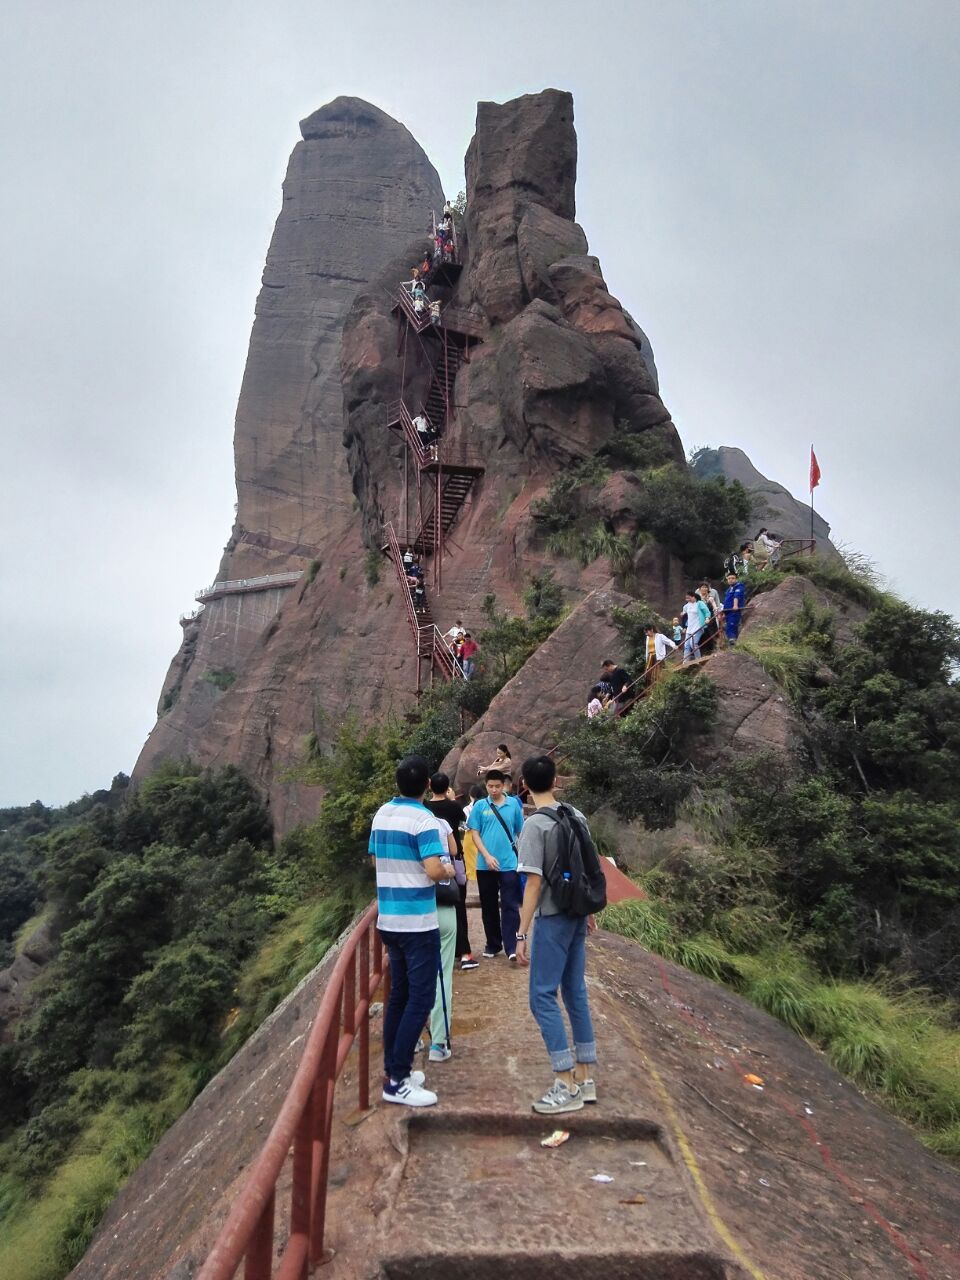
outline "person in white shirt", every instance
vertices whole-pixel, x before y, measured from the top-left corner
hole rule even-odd
[[[451,645],[461,643],[465,634],[465,629],[461,620],[457,619],[451,628],[447,631],[446,636]]]
[[[644,671],[649,684],[655,683],[663,673],[665,660],[669,652],[674,651],[677,647],[673,640],[661,633],[653,625],[645,628],[646,638],[645,650],[646,654],[646,661]]]
[[[771,566],[775,566],[778,562],[780,558],[781,542],[773,538],[764,526],[758,533],[755,540],[763,548],[766,553],[768,561]]]

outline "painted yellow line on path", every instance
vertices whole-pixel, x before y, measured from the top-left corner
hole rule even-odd
[[[707,1185],[691,1145],[682,1127],[671,1097],[661,1076],[651,1061],[641,1041],[612,998],[608,997],[608,1004],[627,1038],[641,1056],[663,1106],[685,1165],[691,1176],[704,1209],[713,1227],[733,1255],[743,1266],[754,1280],[766,1280],[765,1273],[750,1260],[721,1217]]]

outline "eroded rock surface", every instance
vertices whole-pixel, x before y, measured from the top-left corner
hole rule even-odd
[[[517,775],[524,756],[550,750],[556,746],[565,724],[584,711],[589,688],[599,677],[602,660],[618,653],[621,642],[613,621],[614,608],[630,606],[631,598],[609,588],[592,592],[571,613],[497,695],[467,736],[446,758],[441,767],[450,774],[455,790],[465,792],[476,779],[477,766],[491,763],[499,743],[507,742],[512,754]]]
[[[341,96],[301,121],[302,140],[293,149],[283,187],[283,202],[269,247],[237,410],[234,444],[238,503],[236,522],[215,579],[235,581],[307,568],[316,559],[324,560],[356,523],[347,455],[342,445],[343,411],[339,361],[342,326],[359,288],[376,276],[413,236],[426,237],[432,209],[439,209],[444,198],[438,176],[418,143],[404,126],[362,99]],[[239,595],[212,602],[189,629],[161,692],[161,715],[136,765],[135,776],[144,776],[162,757],[206,754],[203,732],[225,694],[209,678],[211,671],[243,672],[249,655],[290,596],[290,587]]]

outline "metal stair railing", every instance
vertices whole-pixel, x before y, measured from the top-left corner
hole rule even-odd
[[[447,679],[465,679],[463,669],[452,648],[434,622],[428,627],[421,627],[421,632],[431,632],[429,637],[432,647],[432,651],[435,662]]]
[[[402,281],[398,293],[399,304],[406,318],[417,333],[421,333],[432,324],[432,320],[429,301],[425,299],[423,310],[418,313],[416,309],[412,293],[412,282]]]
[[[418,431],[414,425],[413,418],[405,403],[401,400],[399,404],[399,419],[405,437],[419,468],[422,469],[430,464],[434,460],[421,443]],[[434,424],[430,423],[431,429]]]
[[[421,623],[414,604],[412,593],[403,564],[399,543],[392,523],[387,522],[384,526],[384,532],[390,552],[390,557],[393,562],[402,591],[408,619],[419,649],[419,642]]]
[[[361,1113],[370,1110],[369,1005],[385,977],[384,951],[376,927],[378,908],[375,902],[369,906],[346,941],[328,979],[299,1064],[273,1127],[247,1176],[230,1213],[197,1276],[197,1280],[232,1280],[242,1262],[246,1280],[300,1280],[332,1256],[324,1247],[327,1196],[335,1086],[353,1044],[358,1041],[358,1103]],[[281,1256],[274,1268],[278,1184],[293,1146],[289,1222]]]

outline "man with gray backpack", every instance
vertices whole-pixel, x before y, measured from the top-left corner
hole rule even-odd
[[[546,1115],[575,1111],[598,1100],[593,1065],[596,1061],[596,1048],[585,979],[585,941],[588,930],[594,928],[592,916],[606,905],[605,880],[600,860],[582,812],[557,801],[553,793],[557,767],[549,756],[535,756],[523,762],[522,776],[536,810],[525,822],[518,841],[518,870],[527,876],[517,937],[517,963],[530,965],[529,999],[531,1011],[540,1028],[555,1076],[554,1085],[532,1106],[535,1112]],[[572,1050],[558,1000],[559,989],[574,1038]],[[527,960],[527,938],[536,916],[536,923]]]

